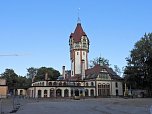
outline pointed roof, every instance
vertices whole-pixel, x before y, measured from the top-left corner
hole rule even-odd
[[[85,32],[83,31],[83,27],[82,29],[81,23],[77,23],[76,29],[75,29],[74,33],[71,33],[70,38],[73,38],[74,40],[74,42],[80,42],[81,40],[82,35],[83,36],[87,36]]]

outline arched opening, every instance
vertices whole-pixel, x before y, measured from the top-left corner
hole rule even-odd
[[[94,82],[91,82],[91,86],[94,86]]]
[[[56,97],[62,97],[62,90],[61,89],[57,89],[56,92]]]
[[[71,96],[74,96],[74,92],[72,88],[71,92]]]
[[[116,96],[118,96],[119,95],[118,90],[117,88],[116,90]]]
[[[44,98],[47,98],[47,90],[44,90]]]
[[[98,85],[98,96],[102,96],[102,88],[100,82]]]
[[[110,96],[110,85],[108,83],[106,86],[106,95],[109,96]]]
[[[62,82],[59,82],[59,86],[62,86]]]
[[[54,89],[50,89],[50,97],[54,97]]]
[[[87,98],[88,94],[88,89],[86,89],[85,91],[85,95]]]
[[[86,86],[88,86],[88,82],[87,81]]]
[[[53,82],[53,86],[57,86],[57,83],[55,82]]]
[[[49,86],[52,86],[52,82],[49,82]]]
[[[63,84],[63,86],[66,86],[67,85],[65,81]]]
[[[20,90],[20,95],[23,95],[23,90]]]
[[[64,91],[64,97],[69,97],[69,91],[70,90],[66,89]]]
[[[41,98],[41,94],[42,94],[41,90],[38,90],[38,98]]]
[[[75,96],[79,96],[79,90],[77,88],[75,91]]]
[[[92,98],[94,95],[94,90],[92,88],[90,91]]]

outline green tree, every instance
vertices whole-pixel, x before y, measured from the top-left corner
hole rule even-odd
[[[13,69],[6,69],[4,73],[1,74],[1,78],[7,79],[6,80],[7,84],[9,89],[14,88],[17,86],[16,83],[17,85],[18,79],[17,80],[18,76],[14,71]]]
[[[47,68],[48,67],[40,67],[42,68],[38,68],[37,71],[37,75],[35,77],[34,81],[38,81],[45,80],[45,76],[46,72],[48,75],[48,79],[51,80],[55,80],[59,77],[57,76],[60,76],[60,72],[56,70],[51,67]]]
[[[109,67],[110,63],[109,65],[109,60],[104,58],[105,57],[97,57],[92,60],[90,60],[90,65],[89,65],[91,68],[98,64],[100,64],[100,60],[103,64],[104,65],[108,65]]]
[[[152,33],[148,33],[150,34],[145,34],[140,40],[136,42],[133,49],[131,50],[130,55],[127,59],[126,57],[127,63],[127,65],[124,72],[125,76],[125,81],[129,84],[133,86],[135,88],[145,89],[152,90],[152,66],[151,68],[152,60]]]
[[[31,79],[35,76],[37,75],[37,68],[31,67],[27,69],[27,73],[28,71],[27,76],[27,77]]]
[[[118,74],[116,75],[121,75],[121,71],[119,67],[116,65],[114,65],[114,71]]]
[[[26,88],[30,87],[31,83],[31,79],[27,79],[27,78],[22,76],[18,76],[14,71],[13,69],[6,69],[4,73],[1,74],[1,78],[2,78],[6,79],[6,82],[8,86],[8,89],[9,91],[14,89],[21,88]]]

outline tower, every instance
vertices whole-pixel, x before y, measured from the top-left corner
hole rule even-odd
[[[85,71],[82,69],[88,69],[88,60],[89,44],[89,40],[85,32],[84,32],[80,22],[79,20],[75,29],[74,33],[71,33],[69,41],[70,51],[71,67],[71,76],[81,75],[85,73],[82,72]]]

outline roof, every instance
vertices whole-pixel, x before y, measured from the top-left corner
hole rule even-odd
[[[76,29],[75,29],[74,33],[71,33],[70,38],[73,38],[74,40],[74,42],[80,42],[81,40],[82,35],[83,36],[87,36],[85,32],[83,31],[83,27],[82,29],[81,23],[77,23]]]
[[[92,78],[90,79],[94,78],[98,78],[97,77],[101,72],[102,74],[101,70],[104,69],[106,69],[107,72],[111,78],[112,79],[119,79],[117,80],[122,79],[119,75],[115,74],[117,73],[113,71],[113,69],[105,65],[103,66],[101,66],[98,64],[96,65],[92,68],[86,70],[86,77],[88,78]],[[104,71],[103,73],[105,73]]]

